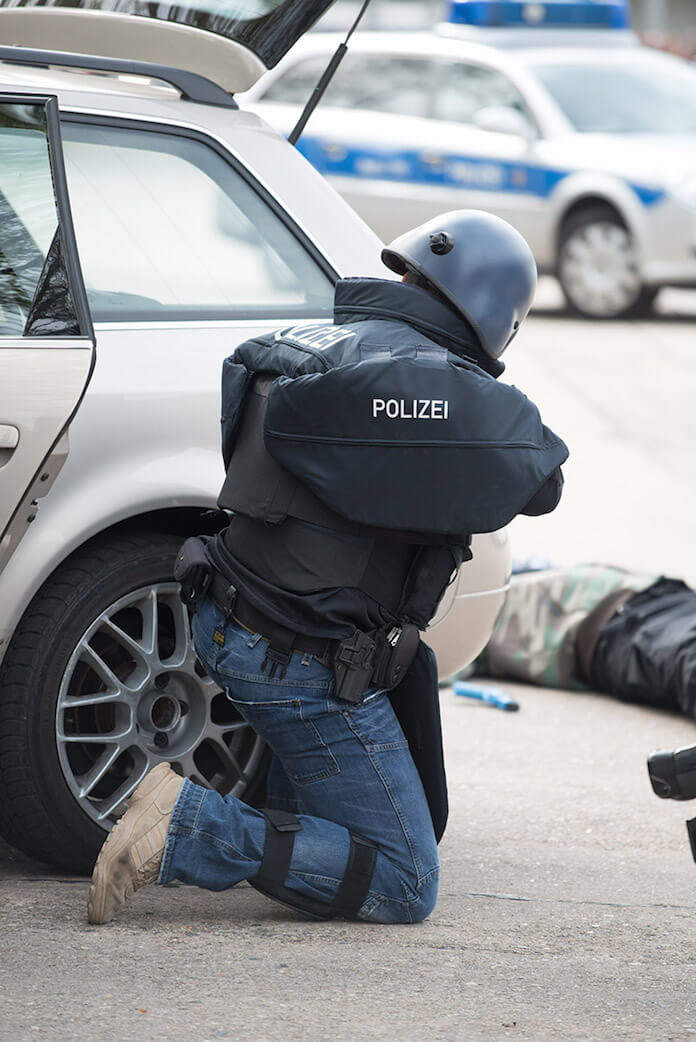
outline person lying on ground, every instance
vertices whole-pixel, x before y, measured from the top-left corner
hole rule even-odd
[[[552,568],[515,575],[488,644],[473,666],[476,674],[574,690],[596,690],[629,702],[676,710],[696,719],[696,593],[681,580],[627,571],[613,566],[586,564],[568,568]]]

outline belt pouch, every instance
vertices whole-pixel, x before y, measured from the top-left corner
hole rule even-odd
[[[198,537],[190,537],[183,544],[177,555],[174,568],[174,577],[181,585],[180,597],[185,604],[193,604],[200,600],[206,595],[212,579],[212,567],[206,553],[205,541]]]
[[[372,681],[375,687],[391,690],[404,678],[415,657],[420,641],[420,632],[415,625],[406,623],[401,626],[396,626],[388,630],[379,630],[377,637],[377,646]]]

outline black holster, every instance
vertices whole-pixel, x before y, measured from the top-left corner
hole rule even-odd
[[[390,690],[400,683],[407,672],[417,652],[420,636],[417,627],[411,623],[366,633],[358,631],[338,644],[334,652],[333,661],[337,698],[356,704],[361,701],[370,687]]]

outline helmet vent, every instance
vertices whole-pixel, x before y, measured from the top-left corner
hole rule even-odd
[[[438,255],[444,255],[448,253],[453,249],[455,244],[453,237],[446,232],[431,233],[429,242],[431,253]]]

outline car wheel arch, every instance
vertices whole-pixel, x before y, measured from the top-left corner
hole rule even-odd
[[[213,534],[223,528],[227,522],[227,515],[210,504],[203,503],[161,507],[133,512],[105,527],[90,531],[76,544],[70,546],[61,556],[52,556],[48,572],[36,572],[36,582],[28,584],[20,601],[15,600],[16,610],[9,626],[4,619],[5,630],[0,622],[0,664],[5,654],[13,634],[27,611],[40,595],[42,590],[58,569],[70,561],[72,557],[81,553],[96,540],[133,531],[151,531],[155,533],[181,536],[182,542],[188,535],[201,534]]]
[[[582,208],[604,206],[611,209],[630,233],[642,258],[645,252],[645,232],[644,207],[628,180],[614,173],[585,170],[575,170],[563,177],[555,188],[550,199],[553,233],[553,247],[556,258],[564,226]]]
[[[571,220],[584,210],[603,209],[615,216],[619,221],[631,234],[635,236],[635,230],[633,222],[629,220],[621,207],[613,200],[605,195],[596,193],[587,193],[570,200],[560,213],[558,218],[555,237],[555,255],[557,260],[560,248],[563,241],[564,234]]]

